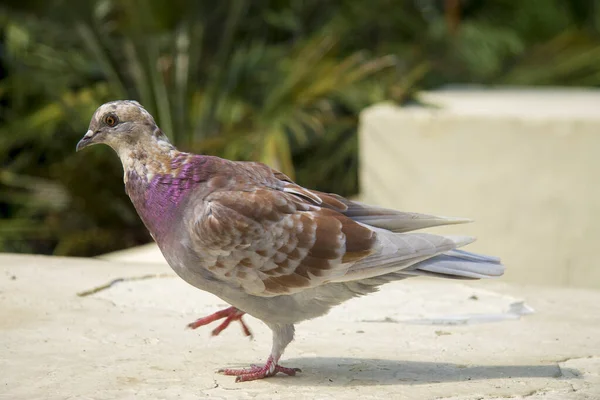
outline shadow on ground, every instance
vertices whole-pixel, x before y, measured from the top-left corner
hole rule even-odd
[[[466,365],[447,363],[401,361],[377,359],[313,357],[309,358],[286,359],[281,365],[301,368],[303,372],[293,378],[269,379],[273,383],[302,386],[314,385],[339,386],[348,384],[365,386],[376,385],[410,385],[481,380],[526,378],[572,378],[580,376],[579,370],[567,368],[561,369],[557,363],[541,365]]]

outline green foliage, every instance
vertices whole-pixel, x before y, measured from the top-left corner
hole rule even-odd
[[[600,80],[599,1],[569,0],[488,1],[480,0],[390,0],[325,2],[318,0],[223,0],[218,2],[190,0],[50,0],[4,0],[0,13],[3,50],[1,62],[8,72],[0,82],[0,100],[5,105],[0,112],[0,250],[39,252],[72,255],[93,255],[150,240],[123,191],[119,161],[105,147],[75,154],[73,147],[86,130],[94,108],[106,101],[126,98],[139,100],[155,117],[163,130],[181,149],[235,159],[260,160],[296,178],[303,185],[347,195],[357,193],[357,118],[363,107],[385,100],[407,102],[417,90],[452,83],[567,85],[599,86]]]

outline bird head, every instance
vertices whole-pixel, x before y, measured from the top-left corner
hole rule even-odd
[[[87,133],[83,137],[78,143],[76,147],[76,152],[91,145],[103,143],[113,148],[117,153],[121,154],[123,150],[150,141],[155,141],[159,140],[168,143],[168,140],[156,124],[153,118],[138,102],[129,100],[121,100],[103,104],[97,109],[92,117]]]

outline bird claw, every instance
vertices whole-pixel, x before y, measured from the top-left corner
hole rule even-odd
[[[295,376],[297,372],[303,372],[298,368],[294,368],[284,367],[276,364],[273,368],[272,361],[268,361],[264,366],[253,365],[249,368],[239,369],[221,369],[217,371],[225,375],[236,376],[235,383],[262,379],[273,376],[280,372],[290,376]]]
[[[187,328],[195,329],[201,326],[207,325],[217,320],[225,318],[225,319],[219,326],[212,330],[212,336],[216,336],[229,326],[232,321],[239,321],[241,325],[245,336],[252,338],[252,334],[242,318],[245,313],[234,307],[230,307],[226,309],[218,311],[206,317],[201,318],[187,325]]]

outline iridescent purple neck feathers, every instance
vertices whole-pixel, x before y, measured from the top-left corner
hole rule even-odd
[[[139,168],[133,168],[126,171],[126,190],[138,212],[149,230],[155,237],[164,235],[172,224],[180,215],[184,201],[188,199],[190,194],[214,175],[214,161],[213,157],[183,153],[179,153],[174,157],[167,161],[158,168],[144,169],[147,173],[143,174],[138,173]]]
[[[209,179],[211,174],[209,159],[203,156],[196,155],[192,156],[181,153],[171,160],[171,172],[165,173],[161,173],[154,175],[148,183],[146,203],[150,205],[161,205],[163,206],[178,205],[184,196],[191,190],[199,184]]]

